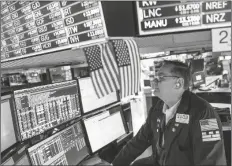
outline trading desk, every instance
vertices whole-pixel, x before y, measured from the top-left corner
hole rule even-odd
[[[223,93],[228,93],[226,92],[231,93],[231,88],[211,88],[211,90],[209,90],[205,91],[196,89],[191,92],[196,93],[218,93],[216,92]]]

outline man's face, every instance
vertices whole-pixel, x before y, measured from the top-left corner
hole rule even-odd
[[[155,85],[155,89],[154,91],[155,95],[164,101],[166,101],[170,99],[171,98],[175,97],[176,91],[175,87],[176,83],[176,80],[180,77],[178,77],[170,72],[172,67],[170,65],[166,65],[164,64],[157,73],[155,80],[154,79]]]

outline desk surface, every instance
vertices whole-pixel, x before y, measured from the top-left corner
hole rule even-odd
[[[231,126],[227,125],[228,126],[222,126],[222,130],[224,131],[228,131],[231,130]]]
[[[215,93],[220,92],[224,93],[225,92],[231,93],[231,89],[229,88],[214,88],[216,89],[212,89],[207,91],[202,91],[197,89],[192,91],[192,92],[197,93]]]

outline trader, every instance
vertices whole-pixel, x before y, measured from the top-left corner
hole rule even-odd
[[[225,154],[222,127],[219,117],[208,102],[197,96],[188,90],[190,80],[189,67],[183,63],[175,61],[165,61],[155,77],[155,95],[161,99],[149,112],[148,117],[145,123],[141,128],[135,137],[130,140],[123,148],[116,157],[112,163],[112,165],[129,165],[151,145],[153,154],[149,157],[135,161],[132,165],[212,165],[226,165],[226,161]]]

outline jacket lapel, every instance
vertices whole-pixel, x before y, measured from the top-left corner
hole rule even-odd
[[[190,93],[189,91],[185,91],[182,96],[182,98],[180,103],[177,109],[176,115],[174,116],[174,121],[170,124],[169,128],[170,127],[169,131],[165,136],[165,140],[164,147],[167,153],[166,157],[167,156],[168,156],[169,151],[170,153],[170,148],[172,144],[175,139],[180,133],[180,132],[183,128],[184,127],[189,124],[184,123],[180,123],[176,122],[176,116],[178,114],[182,114],[189,115],[188,113],[189,101],[190,97]],[[189,117],[189,122],[190,120],[190,115]]]
[[[158,137],[159,137],[160,129],[162,118],[162,110],[164,102],[162,101],[161,100],[157,106],[156,105],[155,111],[158,111],[154,113],[152,119],[154,119],[152,128],[154,129],[153,133],[154,133],[155,140],[157,141]]]
[[[153,151],[153,155],[156,156],[156,151],[157,153],[156,148],[158,147],[156,147],[159,140],[160,134],[160,128],[163,116],[162,111],[163,106],[164,102],[162,101],[160,101],[156,106],[154,110],[155,112],[155,113],[151,115],[153,115],[152,120],[153,118],[152,123],[152,127],[151,127],[153,130],[153,137],[154,135],[153,140],[154,142],[152,143],[154,147],[152,148],[154,148]]]

